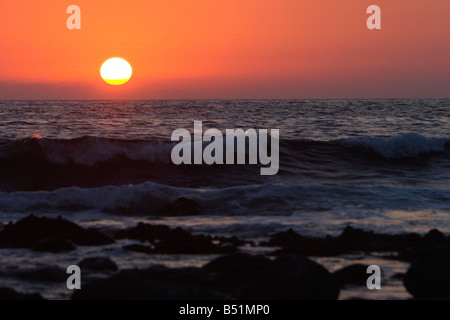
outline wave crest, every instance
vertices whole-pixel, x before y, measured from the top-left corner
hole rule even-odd
[[[99,163],[121,158],[138,161],[157,162],[168,162],[170,159],[170,154],[173,144],[161,141],[122,140],[92,137],[84,137],[68,140],[59,139],[55,140],[49,139],[23,139],[5,143],[0,145],[0,158],[37,158],[55,164],[73,164],[89,166],[93,166]]]
[[[407,134],[403,134],[391,137],[374,137],[355,139],[344,139],[338,142],[345,147],[358,148],[367,151],[373,152],[383,157],[392,159],[397,158],[401,158],[416,157],[424,154],[436,152],[445,152],[446,140],[441,138],[430,138],[414,133],[409,133]]]

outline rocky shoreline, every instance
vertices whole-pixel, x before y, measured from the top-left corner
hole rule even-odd
[[[119,244],[123,250],[145,255],[218,255],[219,257],[200,267],[169,268],[161,266],[137,269],[119,269],[113,258],[98,257],[80,258],[79,265],[85,277],[82,290],[75,290],[71,299],[141,299],[164,300],[221,299],[338,299],[340,290],[348,285],[365,286],[368,275],[366,264],[353,264],[331,273],[321,265],[311,260],[311,257],[335,257],[349,254],[362,253],[410,263],[407,273],[395,276],[402,278],[406,290],[415,298],[437,299],[450,298],[450,238],[437,230],[431,230],[424,236],[414,233],[395,235],[376,233],[347,226],[339,236],[319,238],[302,236],[290,229],[271,235],[268,241],[259,243],[234,237],[214,237],[209,235],[193,234],[183,229],[144,223],[107,235],[98,230],[84,228],[63,218],[38,217],[31,215],[16,222],[4,225],[0,233],[0,249],[13,249],[24,248],[45,254],[59,254],[72,251],[79,247]],[[68,276],[63,268],[48,266],[25,272],[10,273],[11,276],[24,281],[65,282]],[[0,299],[16,300],[31,299],[43,299],[39,293],[27,294],[17,292],[12,288],[0,288]],[[264,248],[265,254],[250,254],[242,248]]]

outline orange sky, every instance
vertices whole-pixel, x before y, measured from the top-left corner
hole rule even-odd
[[[94,0],[42,0],[38,1],[12,0],[0,0],[0,99],[66,98],[83,99],[101,98],[146,99],[195,98],[317,98],[450,97],[450,0],[444,0],[220,0]],[[133,78],[125,85],[118,87],[109,86],[100,78],[99,69],[103,61],[114,56],[124,57],[134,68]],[[366,8],[373,3],[382,8],[382,30],[372,32],[366,28]],[[69,31],[66,27],[66,8],[72,4],[80,5],[82,13],[82,30]]]

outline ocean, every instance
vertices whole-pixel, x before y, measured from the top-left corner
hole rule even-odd
[[[291,228],[300,234],[313,236],[338,235],[347,225],[383,233],[396,234],[410,232],[424,234],[433,228],[450,234],[450,99],[396,99],[392,100],[254,100],[92,101],[0,101],[0,224],[16,221],[30,214],[63,217],[84,226],[95,227],[108,232],[135,225],[138,221],[182,227],[194,233],[236,237],[259,241],[274,233]],[[194,121],[203,121],[203,129],[280,129],[280,162],[278,174],[271,176],[260,176],[260,165],[174,165],[169,157],[176,142],[171,141],[172,132],[179,128],[193,129]],[[83,248],[66,255],[46,256],[20,249],[4,249],[0,264],[5,268],[44,264],[63,265],[84,255],[105,255],[118,258],[120,267],[131,267],[159,262],[170,266],[203,265],[209,258],[204,256],[156,257],[149,259],[137,253],[124,253],[118,245],[107,248]],[[192,199],[199,204],[200,215],[185,217],[158,217],[158,208],[181,197]],[[52,285],[41,288],[48,298],[64,297],[64,289]],[[29,291],[34,287],[8,277],[7,282]],[[392,297],[405,297],[394,290],[389,293]]]

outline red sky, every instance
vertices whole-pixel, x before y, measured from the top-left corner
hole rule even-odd
[[[236,0],[130,0],[126,1],[110,0],[42,0],[38,1],[14,0],[0,0],[0,99],[171,99],[194,98],[380,98],[403,97],[450,97],[450,0]],[[116,55],[128,60],[133,67],[133,76],[127,84],[118,87],[105,84],[98,73],[103,61]],[[382,11],[382,30],[371,31],[366,28],[367,6],[378,4]],[[82,30],[69,31],[66,27],[67,7],[73,3],[81,7]]]

